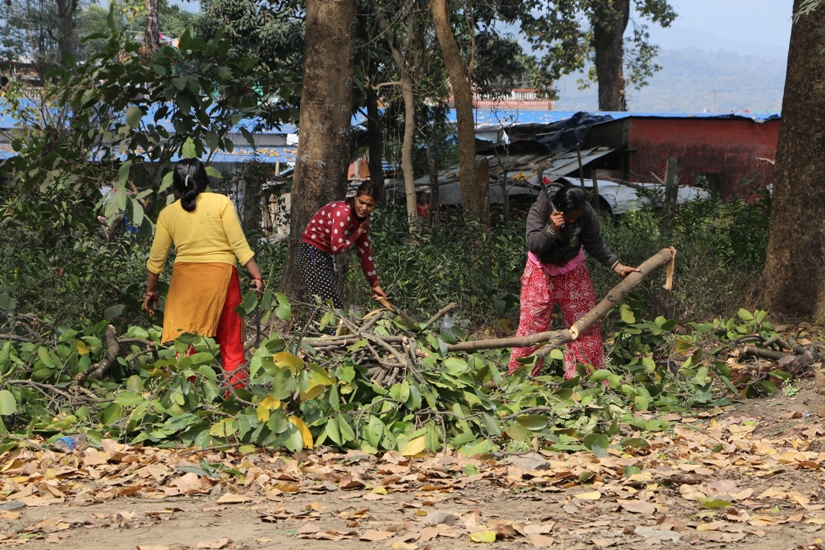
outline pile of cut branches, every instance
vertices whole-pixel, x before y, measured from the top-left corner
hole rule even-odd
[[[692,408],[724,406],[740,396],[770,394],[793,376],[806,375],[818,359],[819,343],[778,337],[763,312],[740,311],[737,318],[678,327],[674,320],[636,321],[644,307],[628,288],[619,285],[618,329],[608,340],[610,368],[593,372],[581,364],[574,379],[563,379],[563,352],[554,339],[561,333],[566,339],[576,328],[543,335],[548,345],[511,375],[504,375],[510,352],[498,342],[471,342],[457,329],[439,333],[430,329],[449,306],[422,324],[382,308],[360,318],[316,304],[319,313],[299,330],[265,331],[249,359],[249,387],[235,390],[224,385],[213,339],[184,334],[169,346],[160,345],[160,327],[131,327],[120,337],[106,322],[59,328],[12,318],[0,327],[0,430],[6,437],[0,452],[37,437],[52,442],[63,435],[82,432],[93,445],[107,438],[130,444],[143,443],[167,446],[309,449],[323,445],[369,452],[400,451],[407,456],[453,448],[468,456],[524,451],[540,447],[555,451],[594,449],[601,453],[616,436],[633,441],[642,432],[668,429],[668,421],[658,420],[648,411],[686,411]],[[275,317],[289,322],[293,307],[283,295],[249,293],[240,309],[260,327]],[[762,355],[784,344],[797,354],[792,363],[798,366],[810,357],[808,367],[783,371],[781,358],[767,370],[739,360],[749,355]],[[541,377],[528,376],[539,359],[545,364]],[[329,327],[339,328],[336,336],[320,335]],[[752,354],[743,344],[762,351]],[[748,369],[761,369],[759,378]]]

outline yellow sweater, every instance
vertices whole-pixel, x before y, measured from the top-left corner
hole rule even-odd
[[[245,265],[253,258],[254,253],[250,248],[244,235],[233,204],[229,198],[220,194],[203,192],[196,199],[196,209],[192,212],[188,212],[183,209],[179,200],[163,210],[159,216],[154,239],[147,264],[148,271],[157,274],[161,273],[171,244],[175,245],[177,254],[175,262],[206,263],[226,263],[234,266],[236,257],[241,265]]]

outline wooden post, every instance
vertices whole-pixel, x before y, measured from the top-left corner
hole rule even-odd
[[[579,170],[579,175],[581,188],[584,189],[585,187],[584,181],[583,166],[581,155],[580,144],[577,143],[576,146]]]
[[[665,238],[669,238],[672,233],[673,215],[676,209],[678,198],[678,190],[680,175],[680,158],[672,157],[668,159],[666,168],[665,181],[664,212],[664,216],[662,226],[662,233]]]

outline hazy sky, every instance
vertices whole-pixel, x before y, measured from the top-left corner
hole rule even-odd
[[[705,49],[734,51],[744,53],[786,55],[790,37],[793,0],[669,0],[678,15],[670,29],[651,27],[651,40],[665,48],[679,48],[691,45]]]
[[[650,27],[652,41],[664,48],[682,48],[691,46],[714,51],[721,50],[744,54],[786,56],[790,37],[793,0],[668,0],[679,16],[670,28]],[[199,7],[199,0],[171,0],[172,4],[182,5],[186,10],[196,11]]]

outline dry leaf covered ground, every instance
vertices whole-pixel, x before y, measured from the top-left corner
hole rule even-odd
[[[589,452],[566,454],[532,453],[488,461],[447,455],[408,457],[392,452],[376,458],[361,453],[303,452],[298,455],[132,448],[108,441],[102,450],[90,448],[69,455],[30,447],[0,456],[0,547],[145,549],[180,548],[389,548],[406,549],[488,547],[492,549],[539,548],[595,548],[655,546],[662,548],[825,548],[825,489],[823,482],[825,420],[815,413],[824,399],[807,383],[797,394],[752,401],[690,417],[667,415],[674,429],[647,439],[650,448],[611,450],[600,459]]]

